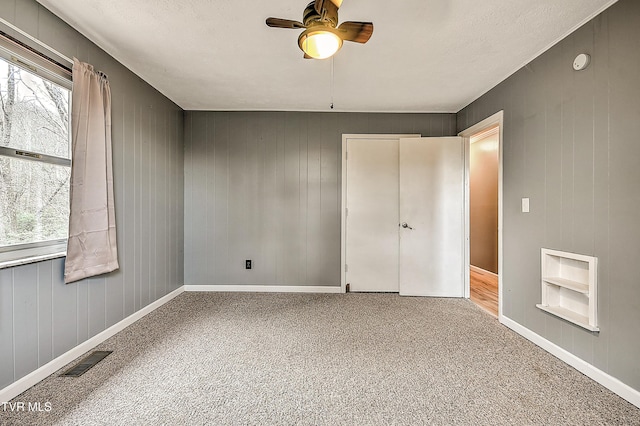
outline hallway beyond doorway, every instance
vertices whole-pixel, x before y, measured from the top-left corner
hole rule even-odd
[[[497,317],[498,315],[498,276],[484,272],[484,273],[472,268],[470,271],[470,299],[477,305]]]

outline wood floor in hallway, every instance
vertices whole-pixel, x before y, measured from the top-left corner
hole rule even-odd
[[[475,303],[492,314],[497,317],[498,313],[498,277],[495,275],[474,270],[470,270],[470,299]]]

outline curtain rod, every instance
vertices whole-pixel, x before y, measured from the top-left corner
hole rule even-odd
[[[56,50],[34,37],[12,24],[0,17],[0,23],[23,36],[50,52],[67,62],[69,65],[73,65],[73,60],[65,55]],[[68,68],[66,65],[60,64],[62,67]],[[42,54],[38,52],[34,52],[37,53]],[[50,60],[50,58],[46,58]]]

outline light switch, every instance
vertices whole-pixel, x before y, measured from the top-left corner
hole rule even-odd
[[[528,213],[530,212],[529,199],[530,198],[522,198],[522,212],[524,213]]]

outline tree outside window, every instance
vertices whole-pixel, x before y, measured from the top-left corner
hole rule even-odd
[[[70,90],[60,86],[24,68],[19,67],[0,57],[0,247],[62,239],[67,238],[69,207],[70,148],[69,125]]]

